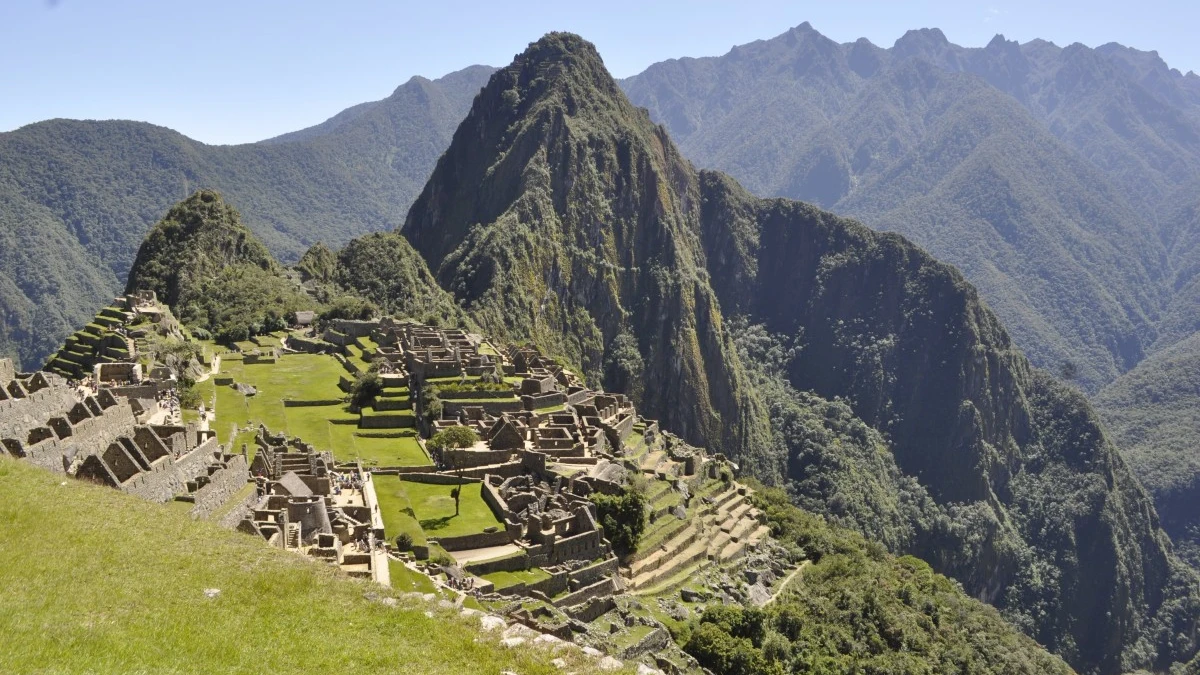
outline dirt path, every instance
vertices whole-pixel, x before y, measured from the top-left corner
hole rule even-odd
[[[804,561],[794,570],[780,583],[775,591],[767,601],[763,605],[764,607],[775,601],[795,578],[802,573],[805,568],[811,564],[811,561]]]

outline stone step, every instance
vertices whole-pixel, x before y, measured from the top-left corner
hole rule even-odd
[[[690,522],[685,529],[665,544],[663,548],[657,550],[646,558],[633,563],[630,567],[631,575],[635,576],[656,569],[680,551],[694,543],[700,533]]]
[[[678,554],[672,557],[668,563],[655,569],[636,576],[630,583],[630,588],[639,589],[652,585],[656,582],[670,577],[682,569],[704,558],[707,547],[707,541],[695,542]]]
[[[743,501],[729,512],[729,518],[734,519],[742,519],[753,507],[748,501]]]
[[[765,525],[761,525],[747,537],[747,542],[752,545],[761,541],[770,535],[770,528]]]
[[[715,497],[713,505],[715,509],[719,509],[723,506],[739,496],[737,490],[736,486],[732,486]]]
[[[728,533],[718,531],[715,537],[712,537],[709,541],[706,552],[706,556],[710,559],[715,559],[719,556],[720,550],[732,540]]]
[[[744,540],[748,534],[758,527],[759,524],[755,521],[747,519],[743,519],[738,521],[736,525],[730,533],[731,539],[738,540]]]

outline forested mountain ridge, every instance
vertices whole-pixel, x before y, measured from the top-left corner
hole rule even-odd
[[[0,134],[0,229],[9,240],[0,252],[0,354],[17,357],[23,367],[36,367],[72,329],[120,291],[141,239],[168,208],[200,187],[217,188],[240,207],[248,227],[281,259],[292,262],[317,240],[339,245],[356,235],[397,226],[490,69],[478,65],[433,81],[415,77],[384,100],[359,105],[316,127],[255,144],[210,147],[163,127],[138,122],[50,120]]]
[[[1188,660],[1196,653],[1196,577],[1174,557],[1149,499],[1105,435],[1084,397],[1033,368],[963,276],[898,235],[877,233],[803,203],[755,198],[725,175],[691,168],[666,134],[616,88],[591,44],[570,34],[549,34],[495,74],[476,100],[400,231],[427,260],[436,278],[484,329],[509,339],[528,339],[577,361],[590,380],[630,395],[665,427],[736,457],[744,468],[769,482],[788,483],[802,503],[861,529],[900,552],[914,552],[961,581],[968,592],[996,604],[1005,616],[1082,672],[1112,673]]]
[[[840,45],[804,24],[777,37],[735,47],[725,56],[665,61],[621,83],[631,97],[671,130],[685,155],[702,166],[728,171],[758,194],[805,199],[883,229],[898,231],[965,271],[1037,364],[1055,369],[1068,362],[1077,366],[1077,382],[1092,392],[1133,366],[1153,347],[1158,323],[1174,311],[1170,270],[1181,265],[1165,233],[1176,227],[1168,202],[1200,165],[1195,77],[1169,70],[1157,55],[1110,44],[1093,50],[1078,44],[1062,48],[1038,39],[1020,46],[999,36],[984,48],[970,49],[951,44],[936,28],[911,31],[886,50],[864,40]]]

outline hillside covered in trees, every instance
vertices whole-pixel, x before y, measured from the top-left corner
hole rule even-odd
[[[199,188],[215,188],[237,204],[248,226],[279,259],[292,262],[318,241],[339,245],[360,234],[397,227],[458,122],[492,69],[474,66],[433,81],[414,77],[385,99],[356,106],[315,127],[254,144],[231,146],[208,146],[165,128],[139,122],[50,120],[0,134],[0,292],[0,355],[14,357],[22,367],[36,367],[70,332],[120,292],[141,240],[167,209]]]
[[[1200,108],[1195,77],[1171,70],[1156,55],[1111,44],[1093,49],[1077,44],[1063,48],[1038,39],[1021,45],[998,36],[982,49],[956,46],[936,29],[911,30],[888,49],[863,40],[839,45],[805,23],[777,37],[735,47],[722,57],[666,60],[621,83],[631,98],[671,131],[685,156],[700,165],[726,171],[758,195],[801,199],[862,220],[873,228],[900,232],[965,273],[1037,365],[1058,371],[1065,363],[1078,384],[1093,392],[1131,368],[1156,347],[1156,336],[1195,304],[1172,299],[1185,286],[1173,277],[1189,269],[1185,217],[1173,205],[1194,198],[1194,178],[1200,168]]]

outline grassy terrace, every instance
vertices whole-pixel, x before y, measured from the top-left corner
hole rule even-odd
[[[0,673],[185,673],[196,672],[302,674],[336,672],[375,674],[410,670],[423,673],[516,672],[535,675],[557,673],[543,651],[503,649],[493,638],[482,638],[473,621],[425,604],[390,607],[365,599],[367,592],[385,596],[395,592],[344,576],[335,567],[265,546],[262,542],[104,487],[69,480],[12,459],[0,457],[0,545],[7,559],[0,569],[0,634],[6,637],[0,656]],[[204,596],[209,587],[222,591],[215,599]],[[43,536],[50,526],[56,536]]]
[[[425,534],[417,520],[409,513],[412,509],[404,483],[397,476],[377,475],[373,477],[385,529],[386,539],[393,540],[401,533],[408,532],[416,545],[424,545],[426,541]]]
[[[425,544],[426,536],[446,537],[480,533],[487,527],[502,525],[482,498],[480,484],[466,484],[462,495],[459,516],[454,516],[454,499],[449,495],[454,486],[418,483],[402,480],[396,476],[378,475],[374,478],[387,538],[393,539],[402,532],[408,532],[417,545]]]
[[[551,574],[539,568],[533,568],[528,570],[509,572],[495,572],[483,576],[483,578],[493,583],[496,590],[501,590],[522,583],[529,585],[550,578]]]
[[[503,527],[503,523],[498,519],[484,501],[481,484],[468,484],[464,486],[460,502],[460,514],[455,517],[455,503],[450,494],[454,486],[401,481],[417,520],[428,536],[447,537],[476,534],[491,526]]]

